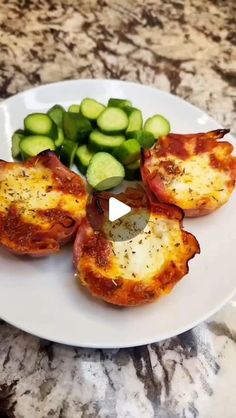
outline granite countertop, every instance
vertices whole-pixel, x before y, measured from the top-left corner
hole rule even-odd
[[[154,0],[51,0],[2,0],[0,4],[0,98],[3,99],[32,86],[65,79],[102,77],[139,81],[174,93],[205,110],[225,126],[236,132],[236,4],[234,0],[172,0],[168,1]],[[114,350],[96,350],[68,347],[45,341],[27,334],[5,323],[0,321],[0,418],[96,418],[236,418],[235,380],[236,360],[236,301],[232,300],[211,319],[188,332],[163,342],[137,348]]]

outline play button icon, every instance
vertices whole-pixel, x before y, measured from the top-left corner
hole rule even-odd
[[[143,235],[149,222],[150,214],[150,209],[146,195],[143,189],[137,186],[135,187],[127,187],[123,192],[115,193],[112,191],[94,191],[88,200],[86,211],[87,219],[94,230],[103,234],[109,241],[116,242],[128,241]]]
[[[110,198],[109,199],[109,221],[112,222],[113,222],[126,215],[131,211],[131,207],[127,205],[119,200],[113,197],[112,197]]]

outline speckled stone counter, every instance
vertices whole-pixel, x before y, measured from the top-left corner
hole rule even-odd
[[[8,1],[1,0],[0,5],[0,98],[3,99],[32,86],[65,79],[102,77],[139,81],[174,93],[205,110],[226,127],[230,127],[236,134],[236,4],[234,0],[185,0],[162,1],[158,0],[67,0],[63,1],[29,0]],[[236,301],[231,301],[218,314],[189,332],[163,342],[137,348],[118,350],[96,350],[73,348],[47,342],[24,333],[0,321],[0,418],[154,418],[236,418],[235,378],[236,366]]]

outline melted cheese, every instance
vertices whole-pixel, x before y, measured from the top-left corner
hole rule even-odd
[[[74,195],[60,191],[61,190],[53,190],[53,186],[56,189],[56,182],[52,174],[51,170],[43,166],[29,167],[23,167],[18,164],[13,164],[8,166],[6,170],[0,171],[0,212],[5,213],[7,212],[10,205],[14,203],[15,206],[20,213],[22,218],[22,220],[46,227],[49,226],[45,219],[40,217],[37,211],[42,210],[59,209],[66,210],[76,217],[85,214],[85,197],[76,199]]]
[[[169,157],[165,160],[171,161],[178,167],[181,172],[180,174],[173,176],[169,175],[165,175],[163,180],[166,187],[176,200],[184,201],[184,208],[189,208],[193,207],[204,198],[212,198],[216,201],[218,201],[222,204],[228,200],[229,196],[229,191],[226,185],[229,180],[230,182],[230,175],[211,166],[209,156],[208,154],[194,155],[186,160],[179,159],[176,157]]]
[[[139,231],[138,235],[129,239],[122,241],[113,240],[121,236],[127,238],[129,234],[127,234],[127,221],[123,220],[118,227],[106,226],[106,231],[112,240],[113,256],[112,259],[112,266],[110,270],[102,273],[107,277],[122,277],[131,280],[147,280],[160,273],[165,267],[170,260],[177,260],[181,252],[182,244],[182,235],[178,221],[172,220],[151,215],[149,220],[144,229]],[[141,221],[143,215],[134,211],[133,217],[127,216],[133,226],[135,217],[137,224]]]

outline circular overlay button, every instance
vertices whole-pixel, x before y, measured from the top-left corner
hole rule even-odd
[[[125,192],[117,194],[109,192],[94,192],[94,193],[87,207],[87,216],[93,229],[103,232],[107,239],[113,241],[127,241],[132,239],[143,233],[149,221],[150,215],[149,206],[146,195],[141,188],[134,188],[128,187]]]

